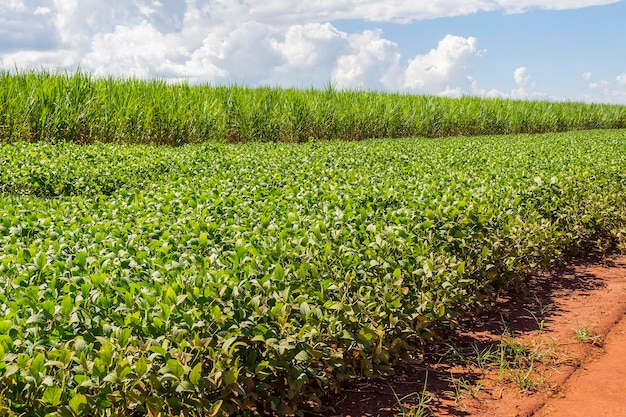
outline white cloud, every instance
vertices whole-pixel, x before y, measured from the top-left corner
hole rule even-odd
[[[615,77],[615,83],[605,79],[601,80],[598,82],[593,82],[589,83],[589,88],[591,92],[583,96],[583,100],[590,102],[598,102],[618,104],[626,104],[626,73],[621,73]]]
[[[584,72],[582,75],[583,79],[587,80],[587,81],[591,80],[592,76],[592,73],[590,72]]]
[[[227,77],[229,81],[255,84],[266,81],[271,74],[271,70],[283,62],[281,55],[275,48],[273,39],[276,30],[268,26],[254,21],[248,21],[229,31],[223,30],[212,32],[203,40],[202,47],[194,51],[185,65],[195,67],[201,70],[205,66],[214,66],[222,72],[221,78]],[[209,74],[205,78],[216,79]],[[197,74],[202,78],[201,74]]]
[[[443,0],[421,1],[387,0],[383,2],[379,0],[312,0],[295,4],[290,0],[248,0],[252,17],[264,21],[271,20],[285,23],[319,21],[329,21],[341,19],[360,19],[373,21],[399,22],[404,23],[421,20],[470,14],[482,11],[502,11],[506,13],[520,13],[535,9],[556,10],[573,9],[615,3],[620,0]]]
[[[517,88],[511,91],[510,97],[516,99],[544,99],[548,98],[547,94],[537,91],[536,86],[526,67],[517,67],[514,72],[514,80],[517,85]]]
[[[272,46],[282,59],[278,66],[272,69],[268,79],[262,81],[273,84],[286,85],[295,85],[305,87],[315,85],[319,86],[329,82],[334,67],[338,56],[348,49],[349,45],[348,35],[344,32],[338,30],[329,23],[310,23],[310,24],[290,26],[283,35],[272,41]]]
[[[400,56],[397,43],[381,38],[381,31],[366,31],[361,34],[357,34],[349,36],[349,45],[352,52],[338,57],[336,67],[333,73],[333,81],[339,88],[364,88],[397,90],[403,86],[398,82],[402,74],[399,66]]]
[[[536,86],[527,68],[522,66],[515,69],[513,73],[513,79],[516,85],[510,92],[503,92],[497,89],[487,90],[479,88],[476,81],[472,79],[472,93],[476,95],[496,98],[507,98],[529,100],[558,99],[554,97],[550,97],[545,93],[536,90]]]
[[[596,82],[590,83],[589,87],[592,89],[606,89],[610,87],[611,83],[607,80],[601,80],[600,82]]]
[[[521,88],[523,88],[528,85],[529,81],[531,77],[528,74],[527,68],[525,67],[519,67],[515,69],[514,74],[514,79],[516,84]]]
[[[483,55],[476,38],[448,35],[436,45],[417,45],[425,52],[414,57],[401,57],[399,46],[378,30],[348,33],[339,30],[331,23],[337,19],[406,22],[487,11],[514,13],[529,10],[574,8],[613,3],[617,0],[434,0],[430,2],[393,0],[311,0],[303,3],[290,0],[26,0],[3,0],[0,4],[0,64],[6,68],[18,67],[72,69],[78,67],[99,74],[162,78],[174,80],[183,78],[193,82],[233,82],[309,86],[322,86],[332,80],[338,87],[400,90],[449,95],[475,93],[477,88],[471,72]],[[531,94],[532,82],[527,79],[516,88],[520,95]]]
[[[621,0],[601,0],[597,1],[591,0],[549,0],[545,1],[539,0],[500,0],[496,2],[501,10],[502,9],[505,13],[521,13],[536,9],[553,10],[562,10],[583,8],[593,6],[605,5],[615,3]]]
[[[34,15],[47,15],[53,12],[52,11],[49,7],[37,7],[34,11]]]
[[[151,1],[143,0],[101,2],[93,0],[42,0],[34,4],[10,1],[11,13],[23,13],[44,23],[39,37],[55,40],[49,48],[23,48],[17,51],[0,51],[4,66],[62,68],[80,67],[99,75],[134,76],[145,78],[186,79],[192,82],[237,82],[255,84],[322,86],[330,81],[340,88],[363,88],[397,90],[407,89],[438,94],[457,94],[468,90],[467,71],[483,52],[477,49],[477,39],[449,35],[440,42],[438,47],[403,64],[398,44],[384,37],[380,30],[347,33],[339,30],[329,22],[321,23],[323,19],[331,20],[339,17],[396,20],[401,16],[411,19],[443,15],[450,6],[445,2],[432,2],[427,5],[407,4],[397,1],[381,6],[380,2],[314,1],[294,6],[292,2],[251,0],[247,2],[188,0],[184,3],[172,0]],[[484,6],[464,3],[453,14],[472,12]]]
[[[520,99],[539,98],[545,96],[545,94],[535,92],[535,84],[531,80],[532,77],[528,74],[528,71],[526,67],[517,67],[514,72],[514,80],[517,85],[517,88],[512,90],[510,97],[516,99]]]
[[[28,9],[22,0],[5,0],[0,6],[0,12],[4,13],[13,12],[20,12]]]
[[[153,73],[172,64],[172,59],[176,57],[176,39],[172,39],[158,31],[149,22],[144,22],[134,27],[124,26],[117,26],[113,32],[109,33],[96,35],[91,44],[91,50],[84,58],[81,63],[84,67],[92,69],[96,75],[135,76],[143,78],[147,78]]]
[[[452,35],[448,35],[440,41],[437,48],[430,50],[426,55],[419,55],[410,61],[405,73],[404,87],[416,91],[435,94],[444,92],[455,95],[471,87],[471,80],[468,76],[468,71],[475,62],[482,57],[485,51],[477,48],[477,39],[473,37],[466,38]]]
[[[60,68],[68,68],[73,67],[78,60],[77,54],[72,50],[61,50],[42,51],[36,50],[26,50],[9,53],[3,56],[0,62],[5,64],[10,63],[9,67],[15,66],[19,68],[33,68],[37,69],[44,68],[52,72],[56,71]]]

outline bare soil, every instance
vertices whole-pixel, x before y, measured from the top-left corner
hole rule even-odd
[[[602,257],[598,256],[572,262],[534,279],[525,291],[508,295],[498,300],[493,309],[456,332],[426,355],[423,363],[407,367],[395,375],[380,379],[360,381],[351,385],[328,405],[332,407],[324,415],[342,417],[379,416],[460,416],[464,417],[501,416],[569,416],[626,416],[626,257]],[[424,413],[419,413],[419,403]]]

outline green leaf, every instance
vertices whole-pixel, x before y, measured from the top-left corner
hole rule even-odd
[[[432,273],[434,270],[434,265],[432,261],[430,260],[426,260],[423,265],[423,269],[426,274],[432,274]]]
[[[217,402],[213,403],[209,410],[208,415],[210,417],[212,417],[216,416],[219,412],[223,403],[223,400],[218,400]]]
[[[206,233],[201,233],[198,238],[199,244],[201,247],[205,247],[208,246],[208,234]]]
[[[87,341],[85,341],[82,337],[78,337],[74,342],[74,350],[78,353],[83,352],[86,348],[87,350],[88,345]]]
[[[178,360],[174,359],[170,359],[166,363],[170,373],[174,375],[180,380],[184,377],[185,373],[185,370],[183,366]]]
[[[44,372],[45,370],[45,357],[42,353],[38,353],[32,361],[30,365],[30,370],[31,374],[35,375],[39,375],[39,374]]]
[[[273,274],[274,278],[277,280],[282,282],[283,281],[285,277],[285,273],[283,268],[280,264],[276,264]]]
[[[168,287],[164,296],[164,300],[167,304],[171,305],[175,303],[177,298],[177,294],[176,293],[172,287]]]
[[[60,310],[63,315],[67,317],[72,313],[74,306],[74,300],[69,295],[65,295],[61,303],[61,310]]]
[[[59,405],[61,401],[61,397],[63,392],[62,388],[58,387],[51,386],[46,388],[41,399],[42,402],[48,405],[55,407]]]
[[[41,252],[37,258],[36,260],[36,264],[39,269],[43,269],[47,264],[47,257],[45,253],[43,252]]]
[[[211,309],[210,312],[211,318],[215,321],[219,321],[222,317],[222,312],[219,306],[218,305],[214,305]]]
[[[69,405],[71,410],[73,411],[74,415],[79,416],[83,414],[88,404],[87,397],[82,394],[77,394],[69,400]]]
[[[42,309],[45,314],[44,315],[48,318],[50,318],[54,315],[56,307],[56,302],[52,300],[47,300],[40,304],[41,311]]]
[[[306,302],[302,302],[299,307],[299,310],[301,314],[303,317],[307,317],[307,316],[311,310],[309,304]]]
[[[0,334],[4,334],[2,335],[8,334],[13,325],[13,322],[10,320],[3,320],[1,321],[0,322]]]
[[[189,374],[189,381],[190,381],[192,385],[197,386],[200,381],[202,374],[202,364],[198,362],[193,368]]]
[[[135,372],[138,377],[138,378],[142,378],[147,372],[148,368],[146,358],[142,357],[136,362],[135,367]]]
[[[121,382],[121,381],[117,372],[111,372],[103,378],[103,381],[108,382],[114,384]]]
[[[29,324],[41,324],[46,322],[45,317],[43,313],[37,313],[32,315],[27,319],[26,323]]]
[[[124,328],[119,330],[118,340],[118,344],[123,348],[125,348],[128,344],[130,337],[132,334],[132,329],[128,328]]]
[[[305,350],[301,350],[295,357],[296,360],[301,362],[305,362],[310,360],[313,357]]]
[[[86,262],[88,255],[86,252],[79,252],[75,254],[75,256],[74,263],[80,267],[83,268],[86,266]]]
[[[113,348],[111,344],[107,343],[103,345],[102,345],[99,351],[99,357],[103,364],[107,367],[111,365],[113,357]]]
[[[222,377],[223,383],[227,386],[231,385],[237,381],[237,375],[235,371],[231,369],[230,369],[225,372],[224,373]]]
[[[427,229],[431,228],[434,224],[432,220],[431,220],[428,219],[423,222],[422,221],[421,228],[423,229]]]

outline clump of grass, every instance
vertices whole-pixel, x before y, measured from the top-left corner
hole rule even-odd
[[[555,132],[571,130],[607,128],[622,128],[626,126],[626,106],[564,102],[540,102],[466,97],[452,98],[377,92],[336,90],[330,85],[324,90],[305,89],[253,88],[236,85],[221,86],[177,84],[173,85],[160,80],[97,78],[83,72],[54,74],[44,71],[8,72],[0,70],[0,141],[69,141],[77,143],[108,142],[179,145],[209,141],[232,142],[270,141],[303,142],[314,140],[361,140],[370,138],[419,136],[434,137],[468,135]]]
[[[463,398],[468,396],[471,397],[476,398],[483,387],[483,382],[479,380],[476,384],[462,376],[458,378],[451,376],[451,380],[454,387],[454,397],[456,402],[459,402]]]
[[[397,405],[401,412],[395,415],[395,417],[424,417],[430,415],[428,405],[432,400],[431,394],[427,391],[428,379],[428,374],[426,374],[424,384],[421,392],[414,392],[401,397],[399,396],[391,386],[390,387],[396,400]],[[406,401],[417,397],[417,403],[411,406],[404,405]]]
[[[453,346],[449,348],[448,354],[452,361],[469,366],[472,370],[484,375],[489,371],[497,371],[497,380],[509,382],[515,386],[523,393],[531,393],[547,387],[547,378],[536,366],[556,363],[560,360],[560,356],[556,351],[556,346],[555,342],[547,343],[541,339],[530,342],[526,342],[514,337],[505,329],[498,343],[494,343],[485,347],[480,347],[476,344],[472,345],[470,349],[465,352]],[[451,376],[451,381],[455,392],[451,392],[457,402],[466,397],[476,397],[483,388],[483,380],[479,378],[476,384],[462,376],[458,377]]]
[[[574,331],[576,339],[580,342],[594,345],[598,346],[601,345],[601,336],[595,333],[592,325],[586,324],[584,325],[579,325]]]

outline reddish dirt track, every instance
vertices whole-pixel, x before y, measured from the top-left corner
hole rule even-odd
[[[622,319],[610,332],[604,342],[604,352],[592,358],[568,380],[563,389],[561,395],[550,399],[537,414],[537,416],[564,417],[615,416],[626,416],[626,320]]]
[[[373,416],[388,417],[403,414],[397,398],[406,397],[401,403],[407,416],[418,401],[426,380],[428,416],[496,417],[626,416],[626,264],[626,256],[605,258],[592,258],[574,262],[535,279],[524,292],[510,295],[498,301],[493,310],[459,331],[427,356],[422,364],[410,367],[396,375],[380,380],[361,381],[349,387],[333,403],[334,411],[324,415],[343,417]],[[471,351],[482,351],[501,346],[504,339],[524,348],[531,360],[522,361],[518,369],[504,371],[493,363],[486,367],[475,366],[476,358],[471,358]],[[469,352],[469,360],[459,364],[451,360],[449,346],[460,352]]]

